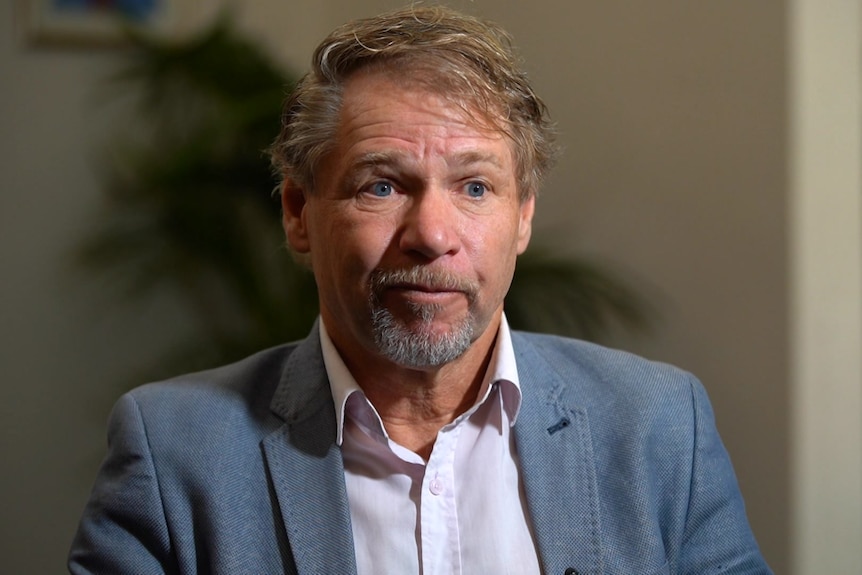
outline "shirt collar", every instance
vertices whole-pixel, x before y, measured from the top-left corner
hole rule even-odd
[[[477,401],[477,405],[485,401],[490,395],[492,384],[498,384],[504,410],[508,416],[510,425],[514,425],[520,408],[522,398],[510,328],[503,313],[498,331],[490,363]],[[336,412],[337,432],[337,444],[341,446],[343,438],[344,419],[348,398],[356,392],[364,398],[363,392],[344,363],[327,332],[325,322],[319,321],[320,344]],[[376,410],[366,401],[379,421]]]

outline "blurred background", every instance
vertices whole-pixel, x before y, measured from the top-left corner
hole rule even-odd
[[[703,381],[714,403],[718,426],[733,460],[756,536],[775,573],[862,573],[862,231],[860,75],[861,10],[855,0],[652,0],[648,2],[568,0],[453,0],[445,3],[503,24],[515,37],[537,92],[544,97],[559,128],[565,153],[539,199],[535,237],[560,254],[599,261],[621,274],[657,310],[648,332],[612,330],[605,342],[691,370]],[[117,394],[195,334],[197,320],[177,291],[158,288],[132,305],[118,299],[105,278],[76,266],[76,252],[104,216],[106,162],[118,140],[135,136],[133,97],[112,94],[106,82],[129,58],[121,44],[104,39],[104,30],[33,17],[46,2],[17,0],[0,5],[0,271],[0,554],[3,573],[63,573],[67,550],[104,449],[105,419]],[[166,12],[153,25],[158,32],[181,38],[208,25],[230,4],[239,30],[266,49],[283,69],[302,74],[317,41],[342,21],[404,5],[387,0],[162,0]]]

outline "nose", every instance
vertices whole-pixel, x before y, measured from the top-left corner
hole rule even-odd
[[[458,211],[449,192],[443,189],[426,189],[414,196],[406,210],[399,242],[402,253],[417,253],[430,260],[449,254],[455,254],[460,248],[459,222]]]

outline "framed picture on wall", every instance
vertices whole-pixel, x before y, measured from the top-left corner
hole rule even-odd
[[[28,32],[32,39],[38,42],[83,44],[108,44],[120,41],[126,28],[131,27],[153,31],[163,31],[167,25],[170,9],[171,0],[24,0]]]

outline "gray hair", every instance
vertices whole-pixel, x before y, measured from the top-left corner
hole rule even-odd
[[[404,78],[446,98],[469,111],[478,112],[487,127],[502,131],[511,139],[521,200],[536,194],[543,178],[557,156],[553,130],[544,104],[534,92],[519,64],[510,35],[499,26],[440,6],[417,6],[343,24],[335,30],[317,47],[312,59],[312,70],[301,79],[284,104],[281,120],[281,131],[270,149],[273,166],[282,180],[290,180],[310,193],[314,191],[314,173],[335,142],[344,86],[347,79],[362,68],[404,74]]]

